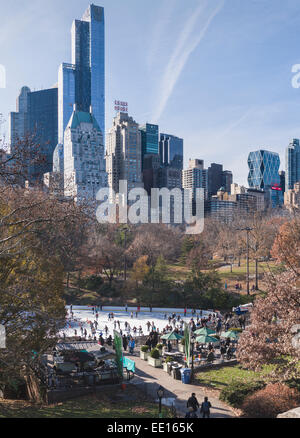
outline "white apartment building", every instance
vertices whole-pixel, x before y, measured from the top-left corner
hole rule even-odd
[[[67,197],[74,197],[75,201],[94,200],[100,188],[107,187],[107,175],[105,169],[105,161],[103,140],[103,136],[100,128],[95,118],[91,112],[87,112],[77,111],[75,106],[73,113],[64,134],[64,195]]]

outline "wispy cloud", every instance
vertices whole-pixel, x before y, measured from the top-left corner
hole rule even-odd
[[[155,24],[153,28],[151,40],[151,44],[148,51],[146,55],[146,62],[149,69],[152,68],[157,59],[158,53],[163,44],[165,30],[170,28],[173,9],[170,5],[170,0],[163,0],[157,14],[157,18]]]
[[[220,133],[217,137],[217,140],[219,140],[231,133],[231,132],[246,120],[256,109],[254,108],[250,108],[240,117],[236,120],[230,123],[230,125],[226,127],[226,129]]]
[[[214,10],[209,15],[205,21],[205,16],[207,11],[207,1],[202,1],[196,10],[191,15],[186,22],[171,56],[164,72],[160,88],[160,99],[152,119],[154,122],[158,122],[173,92],[175,86],[191,54],[198,46],[204,37],[211,24],[211,23],[216,16],[223,8],[225,0],[222,0]],[[200,32],[196,36],[195,38],[191,37],[195,34],[196,25],[201,17],[204,18],[204,22]]]

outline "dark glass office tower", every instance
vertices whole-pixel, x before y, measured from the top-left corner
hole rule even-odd
[[[208,169],[208,196],[209,198],[214,195],[216,195],[218,191],[223,185],[223,165],[214,163],[212,163],[210,167]]]
[[[89,112],[92,105],[92,111],[104,136],[105,132],[105,31],[104,8],[94,5],[90,5],[84,14],[81,20],[74,20],[71,31],[72,39],[72,64],[65,63],[60,66],[59,75],[59,142],[63,143],[64,131],[69,121],[73,111],[73,105],[76,104],[79,111]]]
[[[159,155],[159,129],[158,125],[148,124],[147,122],[147,124],[141,127],[140,128],[141,135],[142,149],[142,160],[143,170],[144,168],[144,157],[147,155]]]
[[[167,134],[160,134],[159,151],[162,166],[169,166],[176,169],[183,170],[183,140],[175,136]]]
[[[30,137],[30,141],[34,146],[32,159],[28,155],[27,176],[30,183],[41,182],[43,178],[43,174],[52,171],[53,163],[53,153],[58,141],[58,89],[54,88],[32,92],[28,87],[23,87],[17,102],[17,112],[10,114],[10,144],[11,152],[14,153],[16,148],[19,147],[18,142]]]
[[[57,88],[50,89],[33,92],[28,94],[28,119],[29,133],[34,137],[34,143],[38,145],[37,151],[40,156],[40,162],[30,166],[29,169],[29,181],[42,181],[44,173],[52,172],[53,162],[53,153],[58,141],[58,92]]]

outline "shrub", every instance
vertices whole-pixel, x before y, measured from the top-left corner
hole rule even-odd
[[[147,345],[143,345],[142,347],[141,345],[141,351],[145,353],[149,351],[149,347]]]
[[[285,383],[288,387],[297,389],[300,393],[300,379],[294,378],[295,379],[291,379],[285,382]]]
[[[248,395],[253,393],[258,390],[264,388],[265,384],[259,381],[245,382],[238,380],[233,380],[230,384],[223,388],[220,394],[220,400],[228,403],[234,407],[238,407],[240,408],[245,399]]]
[[[83,279],[78,280],[78,286],[82,288],[84,288],[91,291],[98,291],[99,289],[103,284],[103,280],[101,277],[94,275],[91,276]]]
[[[184,345],[185,347],[185,338],[182,338],[180,341],[181,345]]]
[[[150,354],[151,358],[155,359],[159,359],[160,358],[160,354],[158,349],[156,348],[152,350]]]
[[[173,361],[173,359],[169,356],[165,359],[165,363],[168,363]]]
[[[276,418],[278,414],[282,413],[295,408],[299,406],[300,400],[300,393],[295,389],[280,383],[266,385],[264,389],[258,391],[246,397],[242,406],[242,409],[247,417],[254,418]]]
[[[163,344],[159,344],[155,347],[158,349],[162,349],[163,348]]]

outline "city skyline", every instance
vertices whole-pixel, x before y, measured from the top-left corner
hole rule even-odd
[[[153,2],[146,15],[144,3],[133,0],[125,5],[119,0],[112,2],[104,0],[96,4],[105,8],[106,22],[106,74],[109,79],[106,91],[106,125],[110,126],[114,115],[113,100],[118,98],[129,102],[129,112],[139,124],[157,122],[161,132],[169,132],[185,140],[185,169],[189,158],[199,157],[204,159],[206,167],[213,162],[222,163],[225,169],[233,170],[235,183],[247,184],[247,158],[250,151],[264,149],[280,153],[281,169],[285,169],[285,150],[291,139],[300,137],[300,125],[297,120],[300,92],[291,85],[293,65],[299,63],[300,55],[297,45],[297,31],[300,21],[300,6],[294,1],[288,1],[284,7],[277,1],[252,2],[242,5],[235,1],[191,1],[187,7],[176,1]],[[1,64],[5,65],[7,73],[7,88],[0,90],[0,110],[8,121],[8,112],[14,110],[15,100],[22,86],[27,85],[33,90],[52,87],[56,82],[58,65],[64,60],[70,59],[70,27],[74,19],[81,16],[90,3],[82,0],[75,0],[71,8],[54,0],[50,3],[33,0],[25,4],[15,0],[3,7],[3,17],[6,24],[3,30]],[[49,23],[54,21],[56,25],[49,28]],[[47,27],[47,34],[41,31]],[[131,19],[133,9],[135,13]]]

